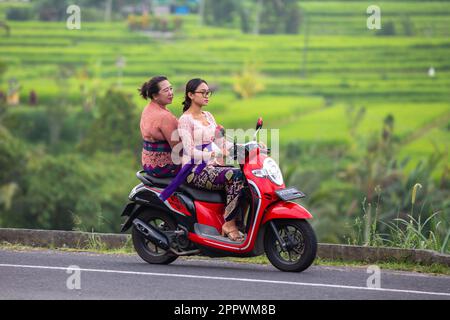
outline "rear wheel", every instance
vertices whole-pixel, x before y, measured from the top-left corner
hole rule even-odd
[[[177,255],[169,251],[163,250],[155,245],[147,239],[133,226],[132,231],[132,239],[135,250],[142,259],[151,264],[169,264],[177,259]],[[162,231],[176,230],[176,224],[172,218],[167,214],[163,212],[155,212],[146,210],[139,214],[138,218],[147,224],[157,228]]]
[[[295,272],[300,272],[308,268],[313,262],[316,256],[317,248],[317,242],[315,234],[312,228],[308,222],[304,220],[276,220],[274,221],[279,237],[287,244],[286,249],[282,247],[272,228],[268,226],[265,233],[264,244],[266,254],[270,262],[277,268],[282,271]]]

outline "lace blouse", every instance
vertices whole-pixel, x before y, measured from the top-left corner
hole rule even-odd
[[[220,146],[223,144],[225,139],[222,138],[216,139],[216,132],[217,124],[212,114],[206,111],[202,111],[209,125],[204,125],[201,120],[196,120],[190,113],[184,113],[180,118],[178,124],[178,130],[183,146],[183,152],[182,165],[186,164],[193,158],[198,164],[202,159],[209,165],[218,165],[222,163],[215,158],[211,158],[211,152],[221,150]],[[199,150],[199,146],[203,145],[212,143],[212,150]]]

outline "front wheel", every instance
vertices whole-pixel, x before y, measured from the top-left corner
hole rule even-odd
[[[279,236],[286,244],[284,249],[269,224],[266,228],[264,242],[264,246],[266,254],[270,262],[277,268],[282,271],[293,272],[301,272],[308,268],[313,262],[316,256],[317,248],[317,242],[315,234],[309,223],[305,220],[285,219],[287,220],[277,220],[273,221]]]

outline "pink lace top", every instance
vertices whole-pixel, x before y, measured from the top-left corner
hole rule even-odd
[[[140,124],[141,133],[143,140],[151,142],[163,141],[167,141],[172,148],[179,143],[179,139],[172,140],[172,133],[178,128],[178,121],[174,115],[168,110],[161,107],[155,103],[151,102],[142,112]],[[171,157],[171,152],[162,152],[148,151],[144,149],[142,151],[142,163],[143,167],[162,167],[173,164]]]
[[[208,165],[218,165],[222,163],[216,159],[211,157],[212,152],[198,149],[196,147],[213,142],[219,150],[217,146],[221,146],[225,139],[215,139],[217,124],[212,114],[206,111],[202,111],[209,125],[204,125],[201,121],[194,119],[192,115],[188,113],[184,113],[179,119],[178,126],[178,130],[183,146],[184,153],[183,151],[182,165],[189,163],[192,157],[197,161],[200,159],[204,159]]]

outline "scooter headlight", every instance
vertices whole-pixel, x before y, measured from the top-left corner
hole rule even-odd
[[[278,165],[272,158],[269,157],[264,160],[263,167],[261,170],[255,170],[254,169],[253,174],[258,177],[268,177],[271,181],[280,186],[284,183],[282,174],[280,169]]]
[[[284,183],[282,174],[280,169],[277,163],[271,158],[269,157],[264,160],[263,167],[266,171],[269,178],[276,184],[281,186]]]

